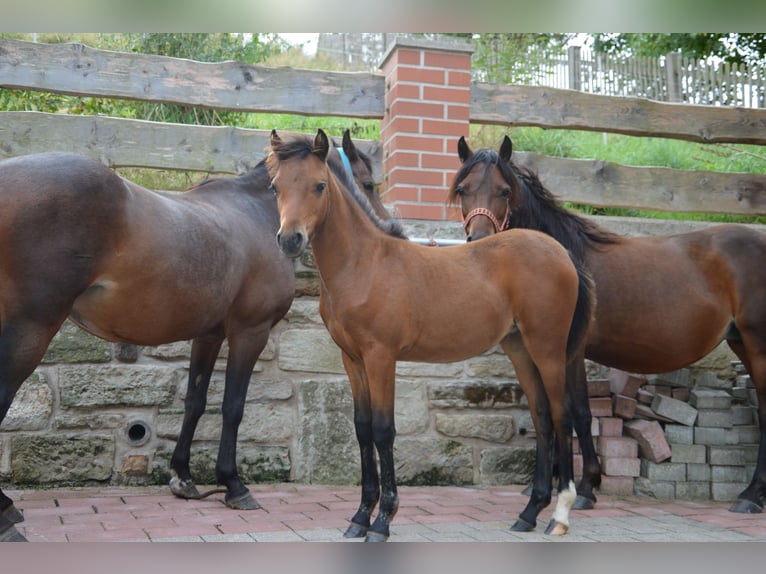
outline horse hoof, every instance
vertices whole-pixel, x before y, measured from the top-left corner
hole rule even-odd
[[[741,498],[734,502],[729,509],[730,512],[752,514],[762,513],[764,507],[752,501],[747,499]]]
[[[199,499],[201,495],[191,479],[182,480],[176,476],[173,476],[169,482],[169,486],[172,493],[177,497],[185,499]]]
[[[533,485],[529,484],[521,493],[522,495],[527,496],[531,496],[533,489]]]
[[[368,531],[367,536],[366,534],[365,542],[386,542],[388,538],[388,535],[373,531]]]
[[[369,528],[352,522],[348,527],[344,534],[344,538],[361,538],[366,536]]]
[[[12,504],[2,512],[2,516],[8,520],[13,523],[19,523],[24,521],[24,517],[22,513]]]
[[[227,494],[225,498],[225,505],[230,508],[237,510],[256,510],[262,508],[260,504],[255,499],[250,492],[246,492],[239,496],[230,498]]]
[[[596,501],[585,496],[578,495],[575,500],[572,509],[577,510],[589,510],[593,509]]]
[[[15,527],[11,525],[0,533],[0,542],[29,542]]]
[[[545,534],[553,536],[562,536],[568,533],[568,525],[562,523],[555,520],[551,520],[548,525],[545,531]]]
[[[510,530],[514,532],[531,532],[536,528],[536,524],[530,523],[523,519],[519,518],[513,525]]]

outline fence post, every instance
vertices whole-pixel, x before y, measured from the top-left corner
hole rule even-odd
[[[458,209],[445,206],[446,190],[459,165],[457,142],[459,136],[469,136],[469,124],[472,46],[465,43],[450,43],[417,39],[395,38],[386,51],[380,66],[385,76],[385,113],[381,123],[381,140],[383,147],[383,201],[394,207],[394,213],[398,218],[436,220],[459,219]]]
[[[667,100],[670,102],[682,102],[681,77],[681,65],[680,54],[677,52],[671,52],[666,55],[665,62],[667,89]]]
[[[578,46],[572,46],[568,48],[568,61],[569,81],[568,85],[569,89],[580,91],[582,89],[581,72],[581,48]]]

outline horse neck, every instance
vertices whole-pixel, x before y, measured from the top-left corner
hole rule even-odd
[[[348,275],[356,273],[358,265],[369,259],[376,243],[387,236],[382,230],[378,229],[348,191],[331,175],[330,182],[326,191],[329,195],[325,213],[315,228],[311,239],[312,253],[323,282],[329,286],[336,282],[346,283]]]

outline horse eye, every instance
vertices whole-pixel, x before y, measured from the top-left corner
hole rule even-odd
[[[316,191],[319,195],[320,194],[326,189],[326,183],[322,182],[316,185]]]
[[[505,187],[501,192],[501,196],[504,198],[510,197],[511,191],[510,187]]]
[[[370,194],[374,192],[374,184],[369,182],[365,182],[363,185],[364,189]]]
[[[464,197],[466,194],[465,188],[462,186],[458,186],[455,191],[456,191],[456,194],[461,197]]]

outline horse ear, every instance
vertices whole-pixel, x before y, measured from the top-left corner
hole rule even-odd
[[[342,143],[342,148],[344,152],[350,161],[356,161],[358,158],[356,149],[354,144],[350,136],[350,130],[346,129],[343,134]]]
[[[313,143],[313,153],[319,157],[323,162],[326,161],[329,151],[330,143],[329,145],[329,140],[325,132],[319,127]]]
[[[512,153],[512,142],[510,138],[506,135],[504,138],[499,151],[500,158],[509,163]]]
[[[276,129],[272,129],[270,136],[270,144],[273,148],[281,143],[281,139],[277,133]]]
[[[466,141],[464,136],[461,136],[458,141],[458,154],[462,164],[473,155],[473,152]]]

